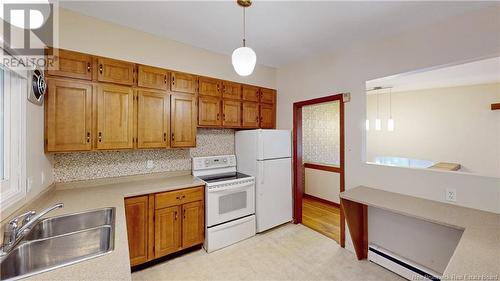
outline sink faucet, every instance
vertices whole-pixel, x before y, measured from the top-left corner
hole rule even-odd
[[[65,205],[62,203],[58,203],[51,207],[45,209],[38,214],[34,211],[29,211],[18,216],[14,218],[7,224],[4,232],[3,243],[0,249],[0,257],[8,254],[17,244],[24,236],[30,232],[33,226],[37,224],[44,215],[53,210],[59,208],[61,208]],[[19,225],[19,221],[22,219],[21,225]]]

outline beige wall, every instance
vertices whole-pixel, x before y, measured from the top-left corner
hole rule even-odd
[[[339,194],[340,192],[340,174],[332,172],[320,170],[305,168],[305,183],[304,185],[305,193],[323,199],[340,204]]]
[[[376,131],[373,127],[367,132],[366,149],[366,161],[373,161],[376,156],[392,156],[446,162],[459,163],[463,167],[460,171],[483,175],[500,177],[500,140],[497,130],[500,123],[500,114],[490,109],[491,104],[500,101],[500,83],[490,84],[463,86],[392,93],[392,115],[395,122],[395,130],[391,132],[387,131],[387,120],[389,116],[389,94],[379,94],[379,116],[382,121],[382,131]],[[367,95],[367,116],[373,125],[376,117],[377,105],[377,95]]]
[[[500,55],[500,9],[483,9],[456,17],[434,25],[411,30],[389,38],[382,38],[378,41],[350,48],[337,52],[324,54],[277,69],[277,87],[279,94],[277,110],[277,126],[281,129],[292,129],[292,110],[294,102],[325,96],[335,93],[351,92],[351,101],[345,104],[345,170],[346,189],[364,185],[427,199],[445,202],[445,188],[455,188],[457,192],[457,205],[465,206],[500,213],[500,179],[473,175],[454,174],[445,172],[411,169],[365,164],[365,118],[366,104],[365,81],[414,70]],[[347,248],[352,249],[349,233],[345,235]],[[416,227],[409,222],[408,228]]]
[[[245,78],[237,75],[232,66],[230,56],[216,53],[164,38],[86,16],[64,9],[60,9],[59,18],[59,44],[61,48],[78,51],[160,67],[202,75],[273,88],[276,86],[276,69],[269,67],[257,65],[253,74]]]

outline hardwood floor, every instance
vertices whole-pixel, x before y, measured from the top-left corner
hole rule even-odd
[[[308,197],[304,197],[302,203],[302,224],[334,240],[338,243],[340,243],[340,212],[339,208],[319,201]]]

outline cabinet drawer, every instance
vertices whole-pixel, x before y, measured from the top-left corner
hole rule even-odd
[[[172,206],[179,205],[190,202],[201,200],[203,200],[204,196],[204,186],[199,187],[191,188],[172,191],[161,193],[155,194],[155,209],[159,209]]]

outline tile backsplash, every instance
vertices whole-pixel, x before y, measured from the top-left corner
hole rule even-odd
[[[57,154],[54,155],[54,180],[57,182],[64,182],[102,178],[133,175],[159,172],[191,170],[191,157],[234,154],[234,130],[224,129],[198,129],[197,136],[197,147],[190,149],[164,149],[144,150],[89,152]],[[153,160],[153,165],[152,169],[147,167],[147,160]]]

